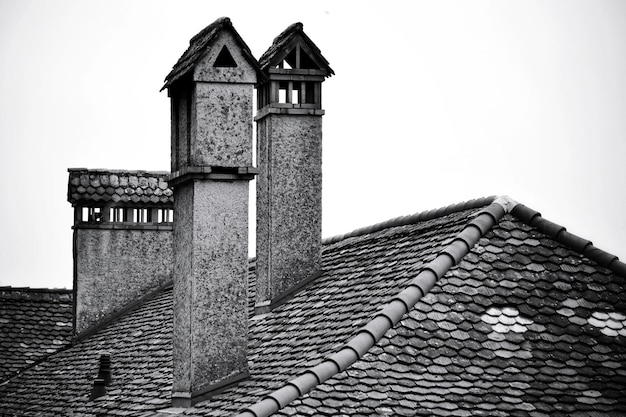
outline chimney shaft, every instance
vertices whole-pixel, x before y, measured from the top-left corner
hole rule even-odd
[[[169,183],[174,187],[174,295],[174,344],[173,361],[174,373],[172,405],[186,407],[211,396],[214,391],[247,376],[247,346],[248,318],[247,295],[248,245],[248,183],[254,176],[252,165],[252,96],[257,64],[227,18],[221,18],[191,39],[190,46],[166,79],[172,106],[172,172]],[[195,60],[193,67],[189,68],[189,60]]]
[[[257,184],[257,274],[255,311],[260,314],[269,311],[307,281],[318,276],[321,270],[322,128],[321,85],[325,78],[334,73],[317,48],[304,32],[300,23],[292,25],[274,40],[274,44],[260,59],[260,64],[265,76],[264,80],[258,87],[257,139],[258,143],[259,173]]]
[[[74,329],[76,334],[80,334],[92,328],[171,280],[172,256],[172,231],[171,214],[173,206],[172,191],[168,186],[164,172],[91,170],[79,169],[69,169],[68,199],[74,207],[75,215],[74,228]]]

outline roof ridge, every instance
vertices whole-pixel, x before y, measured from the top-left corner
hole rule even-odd
[[[542,217],[541,213],[518,202],[510,213],[521,221],[545,234],[558,242],[579,253],[600,265],[623,277],[626,277],[626,264],[620,260],[617,256],[598,248],[594,246],[592,242],[570,232],[563,226],[548,220]]]
[[[497,198],[504,199],[508,197],[488,196],[446,206],[438,208],[415,213],[411,215],[401,216],[397,217],[381,222],[372,225],[359,228],[347,233],[322,239],[322,245],[332,244],[346,239],[376,232],[389,228],[407,225],[442,217],[446,215],[470,209],[483,207],[494,202]]]
[[[261,417],[270,416],[298,397],[303,396],[316,386],[324,382],[345,369],[359,359],[393,327],[421,298],[427,294],[441,277],[453,266],[459,263],[484,234],[503,218],[517,203],[507,197],[491,198],[491,203],[477,214],[453,240],[450,244],[439,253],[434,260],[424,267],[416,277],[369,321],[357,331],[356,335],[317,365],[309,368],[299,375],[254,404],[244,409],[237,417]]]

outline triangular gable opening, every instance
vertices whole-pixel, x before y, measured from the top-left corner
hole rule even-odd
[[[212,67],[237,67],[237,64],[225,44],[221,50],[216,59]]]
[[[307,52],[308,48],[303,48],[299,44],[294,47],[276,67],[290,69],[312,69],[319,70],[320,66],[316,64],[314,60]]]

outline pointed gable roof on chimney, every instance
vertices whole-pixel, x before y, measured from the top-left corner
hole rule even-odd
[[[161,90],[169,88],[176,82],[192,71],[194,67],[202,58],[219,36],[222,31],[227,31],[231,32],[242,51],[247,62],[260,74],[260,68],[258,62],[253,56],[249,48],[245,42],[234,28],[229,17],[221,17],[202,30],[190,40],[190,44],[188,48],[179,59],[165,79],[165,83]]]
[[[278,65],[281,61],[285,60],[289,61],[289,58],[295,47],[299,42],[301,48],[305,49],[306,56],[312,60],[318,70],[326,70],[326,76],[335,75],[327,60],[322,55],[320,50],[310,38],[303,32],[303,24],[299,22],[291,25],[278,36],[274,39],[273,43],[267,51],[263,54],[259,60],[259,65],[263,71],[267,71],[269,67]],[[294,69],[296,67],[290,63]]]

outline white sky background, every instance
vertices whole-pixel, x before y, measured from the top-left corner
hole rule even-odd
[[[324,130],[323,236],[332,236],[395,217],[492,194],[507,194],[602,248],[625,259],[626,155],[626,1],[390,1],[382,2],[138,1],[0,1],[0,285],[70,288],[72,284],[72,209],[66,200],[68,167],[169,170],[169,101],[161,82],[197,32],[221,16],[228,16],[257,59],[289,24],[299,21],[337,73],[323,84]]]

